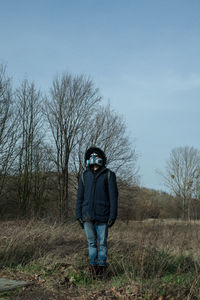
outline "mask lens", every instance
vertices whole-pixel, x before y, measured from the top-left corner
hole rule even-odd
[[[97,155],[94,153],[90,156],[90,164],[96,164]]]

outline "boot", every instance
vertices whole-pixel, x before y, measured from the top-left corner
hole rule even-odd
[[[98,266],[97,273],[97,278],[101,280],[106,278],[106,273],[107,267],[105,266]]]
[[[90,273],[93,279],[96,279],[97,277],[98,270],[98,266],[94,265],[90,265],[89,268]]]

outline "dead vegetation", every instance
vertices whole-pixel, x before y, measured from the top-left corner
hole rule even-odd
[[[200,268],[199,264],[200,256],[199,246],[200,236],[200,223],[169,220],[130,221],[127,223],[118,221],[109,232],[109,255],[108,259],[109,265],[106,280],[99,281],[92,279],[87,268],[88,259],[87,244],[84,231],[80,229],[77,223],[52,224],[44,221],[33,221],[9,221],[1,222],[0,239],[0,277],[6,277],[31,281],[32,286],[7,295],[14,299],[34,299],[38,298],[43,299],[175,299],[199,299]]]

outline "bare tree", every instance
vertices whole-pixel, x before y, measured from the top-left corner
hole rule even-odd
[[[69,163],[70,155],[75,147],[78,143],[77,137],[78,137],[89,120],[90,116],[93,112],[93,108],[101,100],[97,90],[91,80],[87,79],[83,76],[73,76],[70,74],[64,74],[59,78],[58,76],[54,81],[51,90],[51,97],[46,101],[45,112],[51,131],[55,147],[55,155],[54,160],[57,171],[58,177],[59,200],[60,216],[61,219],[68,215],[68,201],[69,179]]]
[[[22,214],[26,215],[31,206],[31,198],[33,187],[33,175],[36,170],[38,166],[34,164],[34,158],[40,146],[42,138],[41,130],[42,126],[41,101],[41,93],[35,87],[34,83],[29,83],[28,80],[24,80],[21,85],[16,91],[15,97],[17,108],[17,112],[20,126],[19,131],[20,138],[18,144],[18,196],[19,208]]]
[[[49,196],[49,185],[52,178],[51,177],[51,172],[53,168],[51,161],[51,151],[47,144],[41,141],[35,145],[33,153],[33,163],[32,186],[32,204],[31,206],[32,212],[35,216],[39,216],[43,215],[45,209],[45,205],[47,201],[50,201]]]
[[[91,116],[90,120],[85,125],[77,138],[79,142],[74,150],[72,158],[72,167],[77,177],[77,179],[84,168],[84,154],[87,148],[91,146],[97,146],[101,148],[106,154],[107,158],[107,165],[117,173],[121,180],[130,184],[137,184],[139,179],[138,174],[138,169],[136,165],[137,161],[137,155],[134,147],[129,138],[126,125],[122,117],[121,117],[107,105],[106,107],[101,106],[96,110],[95,114]]]
[[[1,194],[5,183],[5,179],[11,168],[13,164],[15,157],[15,146],[18,138],[17,133],[17,119],[14,113],[14,104],[12,100],[12,90],[11,83],[10,79],[6,75],[6,68],[4,65],[0,65],[0,194]]]
[[[181,147],[175,148],[171,151],[170,156],[166,164],[165,173],[160,172],[164,182],[165,186],[169,188],[169,189],[177,198],[182,200],[182,204],[183,218],[189,217],[190,213],[190,202],[192,198],[196,197],[199,192],[200,180],[200,151],[192,147],[184,146],[186,147]]]

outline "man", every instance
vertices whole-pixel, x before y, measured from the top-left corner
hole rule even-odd
[[[86,151],[85,156],[86,170],[82,175],[79,181],[76,206],[76,216],[82,228],[84,228],[88,240],[89,264],[91,271],[94,276],[102,276],[105,272],[107,265],[107,256],[108,248],[107,244],[108,228],[114,224],[117,217],[118,199],[118,192],[115,173],[106,168],[106,155],[100,148],[92,147]]]

